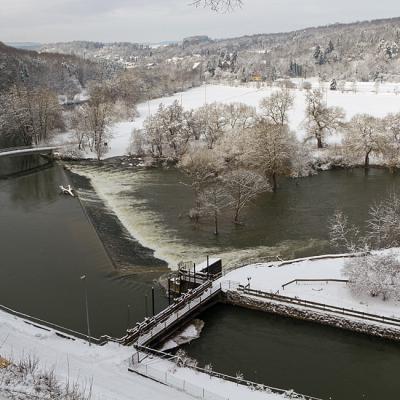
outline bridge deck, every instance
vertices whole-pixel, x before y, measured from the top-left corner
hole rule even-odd
[[[221,292],[221,283],[208,281],[202,285],[195,289],[183,295],[173,304],[155,316],[139,324],[134,328],[128,331],[128,333],[122,340],[127,344],[134,343],[138,345],[146,345],[160,338],[164,338],[174,328],[180,323],[185,321],[193,315],[202,307],[209,302]]]

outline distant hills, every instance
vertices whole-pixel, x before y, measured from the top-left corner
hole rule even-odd
[[[203,65],[202,71],[208,71],[212,76],[248,80],[254,75],[260,79],[273,80],[278,78],[319,76],[323,79],[382,80],[393,80],[400,81],[400,17],[344,24],[340,23],[288,32],[250,35],[226,39],[211,39],[206,36],[196,36],[187,38],[179,42],[168,42],[158,45],[127,43],[68,42],[43,45],[40,51],[73,54],[94,59],[102,59],[121,64],[126,67],[133,68],[139,65],[159,65],[170,60],[174,62],[185,60]]]
[[[19,49],[35,50],[39,50],[41,48],[42,44],[37,42],[5,42],[6,45],[12,47]]]

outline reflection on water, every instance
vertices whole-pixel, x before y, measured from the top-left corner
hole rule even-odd
[[[44,165],[49,162],[44,158],[39,155],[28,155],[30,156],[6,157],[0,157],[0,178],[19,173],[23,171],[28,171],[33,169]]]
[[[319,254],[332,251],[328,242],[327,222],[337,208],[342,208],[355,223],[362,223],[372,202],[386,195],[388,191],[398,186],[399,181],[398,176],[389,174],[384,170],[372,170],[366,176],[363,170],[343,171],[327,171],[313,177],[299,180],[283,180],[279,191],[275,194],[269,193],[262,196],[246,210],[243,216],[245,224],[241,226],[232,224],[229,213],[223,216],[220,226],[221,233],[217,238],[213,234],[212,221],[203,220],[200,224],[193,224],[187,216],[193,200],[190,188],[186,185],[186,178],[178,170],[142,170],[138,171],[108,166],[99,167],[74,165],[72,170],[89,178],[100,196],[117,215],[129,232],[145,246],[155,250],[156,256],[169,262],[173,268],[181,260],[202,261],[207,254],[221,255],[225,264],[239,264],[278,255],[285,258],[289,258]]]

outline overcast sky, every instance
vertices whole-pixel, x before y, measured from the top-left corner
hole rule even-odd
[[[191,0],[0,0],[0,42],[30,41],[47,42],[78,40],[103,41],[158,42],[168,40],[179,40],[187,36],[206,34],[213,38],[240,36],[246,34],[278,32],[293,30],[310,26],[321,25],[338,22],[350,22],[360,20],[400,16],[399,0],[245,0],[242,8],[232,13],[218,14],[209,10],[190,6]]]

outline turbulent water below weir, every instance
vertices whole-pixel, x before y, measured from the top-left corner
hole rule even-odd
[[[175,268],[179,261],[203,261],[206,255],[220,256],[225,266],[236,266],[253,261],[268,260],[275,257],[290,258],[321,254],[332,251],[328,241],[328,220],[338,208],[349,214],[352,221],[356,223],[362,223],[366,216],[369,205],[397,187],[399,180],[397,176],[389,175],[385,170],[373,169],[366,176],[363,170],[357,169],[350,171],[327,171],[313,177],[296,180],[282,180],[280,190],[276,194],[268,193],[259,197],[243,214],[243,225],[234,225],[228,211],[222,216],[220,224],[220,234],[217,238],[213,233],[213,222],[204,218],[199,224],[193,223],[187,216],[192,205],[193,196],[185,176],[175,169],[153,169],[143,170],[112,165],[92,166],[75,164],[71,166],[73,172],[89,179],[99,197],[103,200],[106,206],[113,211],[130,234],[144,246],[154,250],[155,257],[167,261],[171,268]]]

